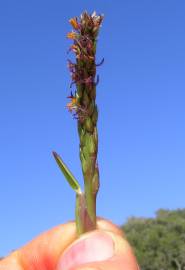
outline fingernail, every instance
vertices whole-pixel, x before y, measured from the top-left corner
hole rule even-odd
[[[114,244],[113,240],[110,235],[105,232],[91,232],[93,233],[88,233],[88,235],[84,235],[67,249],[62,255],[59,260],[57,270],[68,270],[73,267],[76,267],[81,266],[84,264],[92,262],[96,262],[106,260],[110,258],[114,255]]]

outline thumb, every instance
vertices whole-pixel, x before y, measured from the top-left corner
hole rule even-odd
[[[124,270],[138,270],[139,268],[130,246],[126,240],[119,235],[109,231],[96,230],[92,232],[85,234],[68,247],[59,259],[57,270]]]

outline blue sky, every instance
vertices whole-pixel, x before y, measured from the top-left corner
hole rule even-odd
[[[57,167],[50,152],[55,149],[63,158],[78,179],[82,184],[82,177],[78,153],[78,139],[75,122],[65,108],[70,89],[69,90],[70,79],[66,64],[68,47],[70,43],[66,38],[66,33],[71,30],[68,19],[79,14],[84,10],[95,11],[106,14],[101,31],[98,44],[97,61],[105,58],[104,65],[99,68],[100,81],[97,91],[97,100],[99,107],[99,162],[101,181],[101,187],[98,199],[98,215],[108,218],[118,225],[124,223],[129,216],[137,216],[152,217],[158,208],[180,209],[185,206],[185,108],[184,104],[185,96],[185,0],[164,0],[84,1],[49,1],[45,0],[21,1],[6,0],[0,3],[0,117],[1,121],[0,144],[0,181],[1,185],[0,194],[0,255],[4,255],[22,245],[44,230],[74,218],[74,208],[75,196]]]

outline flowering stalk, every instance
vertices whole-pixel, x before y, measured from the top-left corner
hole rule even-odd
[[[69,50],[75,53],[76,62],[74,63],[68,59],[68,65],[72,79],[71,88],[74,83],[76,85],[76,89],[69,97],[70,101],[67,105],[67,107],[77,121],[79,138],[80,140],[80,157],[84,181],[84,192],[77,192],[76,211],[76,221],[78,233],[81,234],[85,232],[96,228],[96,198],[99,187],[99,172],[97,160],[98,146],[98,134],[97,129],[98,111],[96,103],[96,86],[98,82],[98,76],[96,80],[96,66],[97,66],[95,57],[96,53],[96,46],[98,33],[104,16],[98,15],[95,12],[91,15],[85,12],[78,18],[76,17],[69,20],[69,21],[73,28],[73,31],[67,34],[67,37],[74,41]]]

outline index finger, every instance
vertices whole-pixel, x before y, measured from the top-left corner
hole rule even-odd
[[[76,232],[76,228],[74,222],[70,222],[65,224],[57,226],[43,233],[18,250],[14,252],[0,262],[0,270],[34,270],[38,269],[43,270],[48,269],[46,270],[54,269],[57,262],[58,257],[60,256],[67,246],[71,244],[77,237]]]

